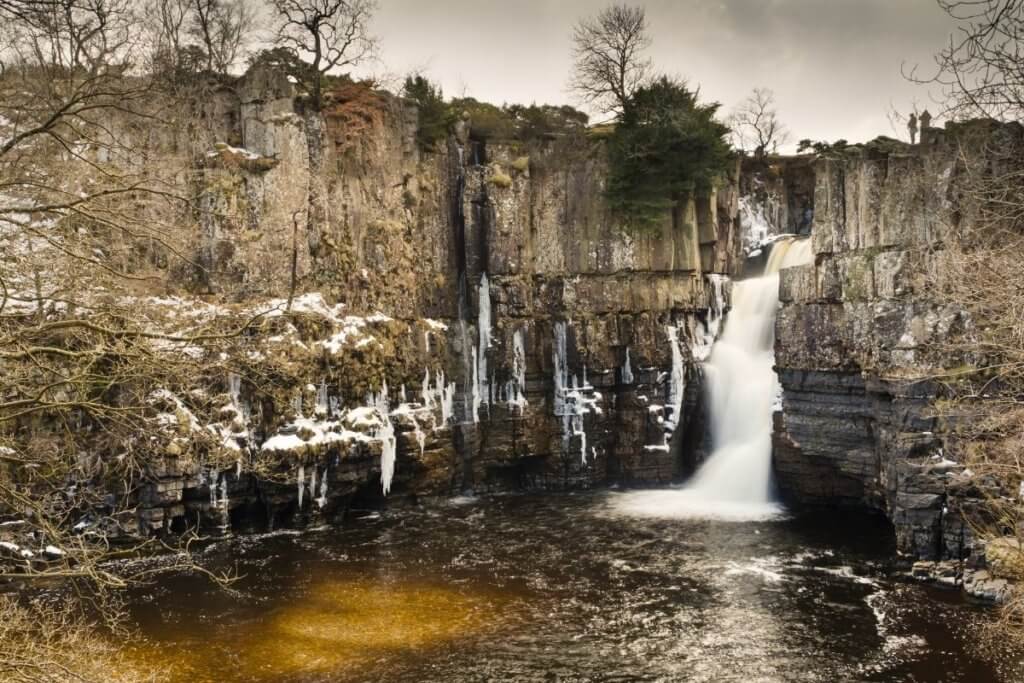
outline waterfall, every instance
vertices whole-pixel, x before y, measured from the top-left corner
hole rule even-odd
[[[683,489],[628,494],[618,497],[614,507],[627,514],[656,517],[698,517],[734,520],[764,519],[777,516],[782,510],[772,497],[771,464],[772,410],[779,392],[778,380],[774,370],[774,324],[779,302],[779,270],[808,263],[812,260],[809,240],[788,236],[774,241],[764,276],[734,283],[732,291],[732,309],[726,321],[722,337],[713,345],[705,371],[710,410],[712,454]]]

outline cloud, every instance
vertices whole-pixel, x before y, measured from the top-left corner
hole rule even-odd
[[[651,54],[658,68],[700,85],[703,95],[731,107],[757,85],[776,91],[780,114],[797,137],[857,140],[891,132],[884,116],[891,103],[906,111],[916,99],[927,104],[928,93],[901,77],[903,64],[928,63],[954,26],[932,0],[649,0],[645,4],[654,42]],[[589,0],[452,0],[428,3],[421,0],[383,0],[375,25],[386,64],[397,71],[423,68],[451,95],[467,94],[493,102],[572,102],[565,88],[570,68],[570,36],[573,22],[605,6]]]

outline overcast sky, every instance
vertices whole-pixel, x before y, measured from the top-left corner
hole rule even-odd
[[[759,85],[776,92],[780,116],[796,138],[864,140],[893,132],[886,115],[891,103],[901,110],[909,109],[915,99],[927,107],[928,92],[902,79],[902,63],[930,65],[934,52],[944,44],[953,26],[933,0],[646,0],[645,6],[653,40],[650,54],[659,70],[682,77],[699,86],[705,98],[722,102],[726,111]],[[397,74],[419,69],[443,86],[446,96],[467,95],[495,103],[574,103],[565,88],[571,66],[570,35],[575,20],[598,11],[609,3],[591,0],[381,0],[373,30],[380,37],[382,60],[388,70]]]

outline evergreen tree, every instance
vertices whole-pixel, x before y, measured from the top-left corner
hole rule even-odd
[[[692,91],[683,83],[664,76],[637,90],[627,102],[621,119],[609,141],[610,168],[607,195],[613,209],[622,214],[637,228],[652,225],[664,211],[674,207],[690,193],[710,190],[717,179],[726,172],[731,153],[726,138],[729,133],[728,127],[715,119],[718,103],[700,104],[697,91]]]

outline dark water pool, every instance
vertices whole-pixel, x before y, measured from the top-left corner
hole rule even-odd
[[[610,512],[615,493],[574,495],[514,496],[460,501],[363,517],[344,528],[225,541],[210,548],[203,559],[213,569],[235,566],[243,576],[228,594],[197,578],[180,577],[137,592],[130,610],[145,638],[133,655],[181,682],[516,681],[960,681],[974,683],[1024,680],[1011,656],[979,647],[978,631],[992,615],[954,594],[892,579],[886,562],[892,551],[885,526],[822,516],[752,523],[627,518]]]

